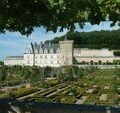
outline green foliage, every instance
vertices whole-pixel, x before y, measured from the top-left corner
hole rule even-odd
[[[75,28],[75,23],[78,23],[81,28],[82,28],[85,22],[89,21],[93,24],[99,24],[100,21],[106,20],[106,17],[109,17],[110,20],[114,22],[110,25],[114,25],[120,18],[119,13],[120,15],[120,4],[118,0],[70,0],[11,0],[1,0],[0,3],[0,32],[4,32],[7,30],[14,32],[12,31],[18,31],[22,34],[24,35],[28,35],[33,31],[35,27],[39,27],[43,26],[48,31],[52,30],[52,31],[56,32],[59,25],[61,31],[63,31],[63,28],[66,28],[73,32]]]
[[[27,67],[23,67],[21,70],[21,76],[25,79],[29,78],[30,74],[30,72],[28,68]]]
[[[120,69],[118,68],[117,67],[115,74],[116,72],[116,74],[120,79]]]
[[[59,80],[62,81],[64,80],[64,74],[60,71],[58,71],[56,75]]]
[[[113,63],[115,63],[118,64],[116,63],[120,64],[120,60],[113,60]]]
[[[3,67],[4,63],[3,61],[2,61],[0,61],[0,65],[2,65]]]
[[[120,56],[120,51],[114,51],[114,56]]]
[[[20,75],[20,74],[22,67],[23,66],[15,65],[14,66],[8,67],[6,67],[7,72],[8,70],[9,75]]]
[[[78,78],[82,78],[85,74],[85,69],[84,68],[80,68],[78,71],[77,76]]]
[[[2,67],[0,67],[0,85],[6,78],[6,74],[7,74],[5,69],[2,65]]]
[[[73,71],[73,70],[71,66],[65,66],[63,67],[64,71],[64,75],[67,81],[73,81],[74,80]]]
[[[76,92],[76,89],[75,88],[71,88],[69,91],[69,93],[73,93],[75,96]]]
[[[84,48],[99,49],[103,48],[116,49],[120,49],[120,43],[119,45],[120,39],[120,35],[119,37],[120,31],[120,30],[115,30],[117,31],[101,31],[85,32],[78,32],[72,33],[68,32],[67,34],[63,36],[54,38],[52,41],[52,43],[57,43],[61,40],[64,40],[66,35],[68,40],[74,40],[74,44],[73,47],[76,48]]]
[[[74,73],[76,76],[78,73],[79,67],[77,66],[72,66]]]
[[[41,97],[38,98],[34,97],[31,99],[35,99],[36,102],[53,102],[53,99],[50,99],[46,98],[48,99],[44,98],[39,98]]]
[[[51,77],[52,73],[52,71],[53,71],[51,67],[45,67],[44,72],[44,76],[47,77]]]

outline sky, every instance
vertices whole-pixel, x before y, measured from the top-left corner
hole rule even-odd
[[[66,29],[64,29],[63,32],[56,31],[58,32],[54,33],[51,31],[50,31],[46,33],[46,30],[42,27],[38,27],[40,28],[36,28],[34,31],[29,37],[22,35],[18,32],[10,32],[8,31],[4,34],[0,34],[0,61],[4,60],[7,56],[10,56],[23,55],[24,51],[25,53],[25,48],[29,47],[30,46],[30,42],[35,42],[39,43],[41,41],[50,40],[56,37],[58,37],[66,34],[69,31]],[[98,25],[91,25],[89,22],[85,23],[85,25],[83,29],[79,28],[78,24],[75,24],[76,28],[76,31],[81,32],[87,32],[104,30],[116,30],[120,28],[119,26],[118,28],[117,22],[115,26],[111,27],[110,28],[110,23],[112,22],[108,21],[104,21],[106,22],[102,22]]]

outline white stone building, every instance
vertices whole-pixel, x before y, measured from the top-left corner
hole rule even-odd
[[[80,48],[78,49],[74,49],[74,56],[77,62],[89,62],[87,63],[94,62],[99,63],[100,62],[102,63],[105,62],[103,63],[112,62],[116,60],[120,60],[120,57],[115,57],[114,55],[114,51],[117,51],[115,50],[110,50],[105,48],[103,49],[92,49],[84,48]]]
[[[8,66],[19,65],[23,65],[23,56],[11,56],[7,57],[4,61],[4,65],[10,65]]]
[[[78,48],[73,49],[73,41],[71,40],[65,40],[63,41],[59,41],[59,44],[54,44],[48,43],[50,44],[46,44],[38,43],[40,44],[35,43],[31,43],[31,47],[30,48],[26,48],[26,51],[23,56],[12,56],[8,57],[4,60],[4,64],[7,65],[12,66],[10,65],[34,66],[47,67],[45,66],[58,67],[66,65],[73,65],[73,58],[77,63],[86,62],[96,62],[96,63],[100,62],[104,63],[109,62],[113,62],[115,60],[120,60],[120,57],[115,57],[113,53],[116,50],[102,49],[100,50],[96,49]]]
[[[72,60],[73,62],[73,41],[63,40],[65,41],[60,41],[59,44],[54,44],[48,43],[50,44],[46,44],[38,43],[40,44],[35,43],[31,43],[31,47],[30,48],[26,48],[26,51],[23,56],[17,56],[11,57],[13,56],[7,57],[4,61],[4,65],[9,65],[9,66],[13,65],[32,66],[37,66],[44,67],[48,66],[55,67],[59,67],[65,65],[71,65],[73,64]]]

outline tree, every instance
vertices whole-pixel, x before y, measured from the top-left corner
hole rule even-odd
[[[43,69],[36,66],[32,68],[31,76],[31,80],[35,82],[36,80],[38,82],[44,79],[43,70]]]
[[[46,68],[45,66],[44,72],[44,76],[47,77],[51,77],[51,76],[53,73],[52,74],[53,70],[52,72],[52,67],[47,66]]]
[[[4,80],[5,82],[6,76],[6,71],[3,66],[1,67],[0,68],[0,83],[1,85]]]
[[[4,62],[2,61],[0,61],[0,65],[3,66],[4,64]]]
[[[21,70],[21,73],[20,74],[23,79],[23,83],[24,82],[26,78],[27,81],[29,79],[31,75],[30,71],[27,67],[23,67]]]
[[[64,73],[63,75],[62,71],[58,71],[56,75],[57,79],[62,82],[64,79]]]
[[[120,49],[120,43],[119,45],[120,39],[120,35],[119,37],[120,31],[120,29],[116,30],[110,31],[102,31],[104,30],[100,31],[84,32],[79,32],[71,33],[69,32],[65,35],[64,36],[56,37],[52,40],[52,43],[59,43],[59,41],[64,40],[66,35],[68,40],[74,40],[74,44],[73,47],[76,48],[85,48],[98,49],[105,48],[114,49],[118,49],[116,50]],[[74,62],[76,62],[75,59],[74,60],[73,58]],[[46,42],[48,42],[47,40]]]
[[[120,56],[120,51],[114,51],[114,56]]]
[[[75,27],[74,23],[78,23],[82,28],[86,21],[90,21],[93,24],[99,24],[99,22],[104,20],[108,17],[114,23],[112,25],[119,20],[120,20],[120,1],[118,0],[1,0],[0,3],[0,32],[4,32],[7,30],[14,32],[14,31],[18,31],[22,34],[24,35],[28,35],[32,33],[34,29],[34,27],[38,27],[43,26],[48,31],[52,30],[52,31],[56,32],[57,28],[60,27],[60,31],[62,31],[64,27],[65,28],[69,29],[70,31],[74,31]]]
[[[77,76],[78,78],[82,78],[85,74],[85,70],[82,68],[81,67],[78,71]]]
[[[64,71],[64,75],[67,81],[71,81],[74,80],[73,71],[72,67],[70,66],[65,66],[63,67]]]

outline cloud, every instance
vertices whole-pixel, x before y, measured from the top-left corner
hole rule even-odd
[[[91,23],[90,22],[86,22],[84,28],[83,29],[79,28],[79,26],[80,25],[76,24],[76,30],[80,32],[89,32],[94,31],[107,30],[115,30],[120,29],[120,27],[119,27],[117,22],[115,25],[116,26],[110,27],[110,24],[113,22],[109,21],[102,21],[102,23],[101,21],[99,25],[95,24],[96,25],[91,25]]]
[[[63,32],[59,32],[59,27],[58,30],[55,34],[51,31],[50,31],[46,33],[46,30],[42,27],[39,28],[36,28],[32,34],[28,37],[24,36],[17,32],[8,32],[8,31],[4,34],[0,34],[0,60],[2,60],[7,56],[14,55],[12,56],[17,55],[22,55],[24,51],[25,48],[29,46],[30,42],[38,42],[42,41],[49,40],[53,39],[54,37],[58,37],[63,35],[67,33],[68,30],[66,29],[65,28]],[[76,31],[82,32],[85,31],[83,32],[88,32],[96,30],[100,31],[101,30],[117,30],[119,28],[116,22],[116,25],[114,27],[110,27],[110,23],[112,22],[108,21],[105,21],[107,22],[101,22],[100,25],[92,25],[88,22],[86,22],[84,27],[83,29],[79,28],[79,25],[77,24],[75,24],[76,28]]]

